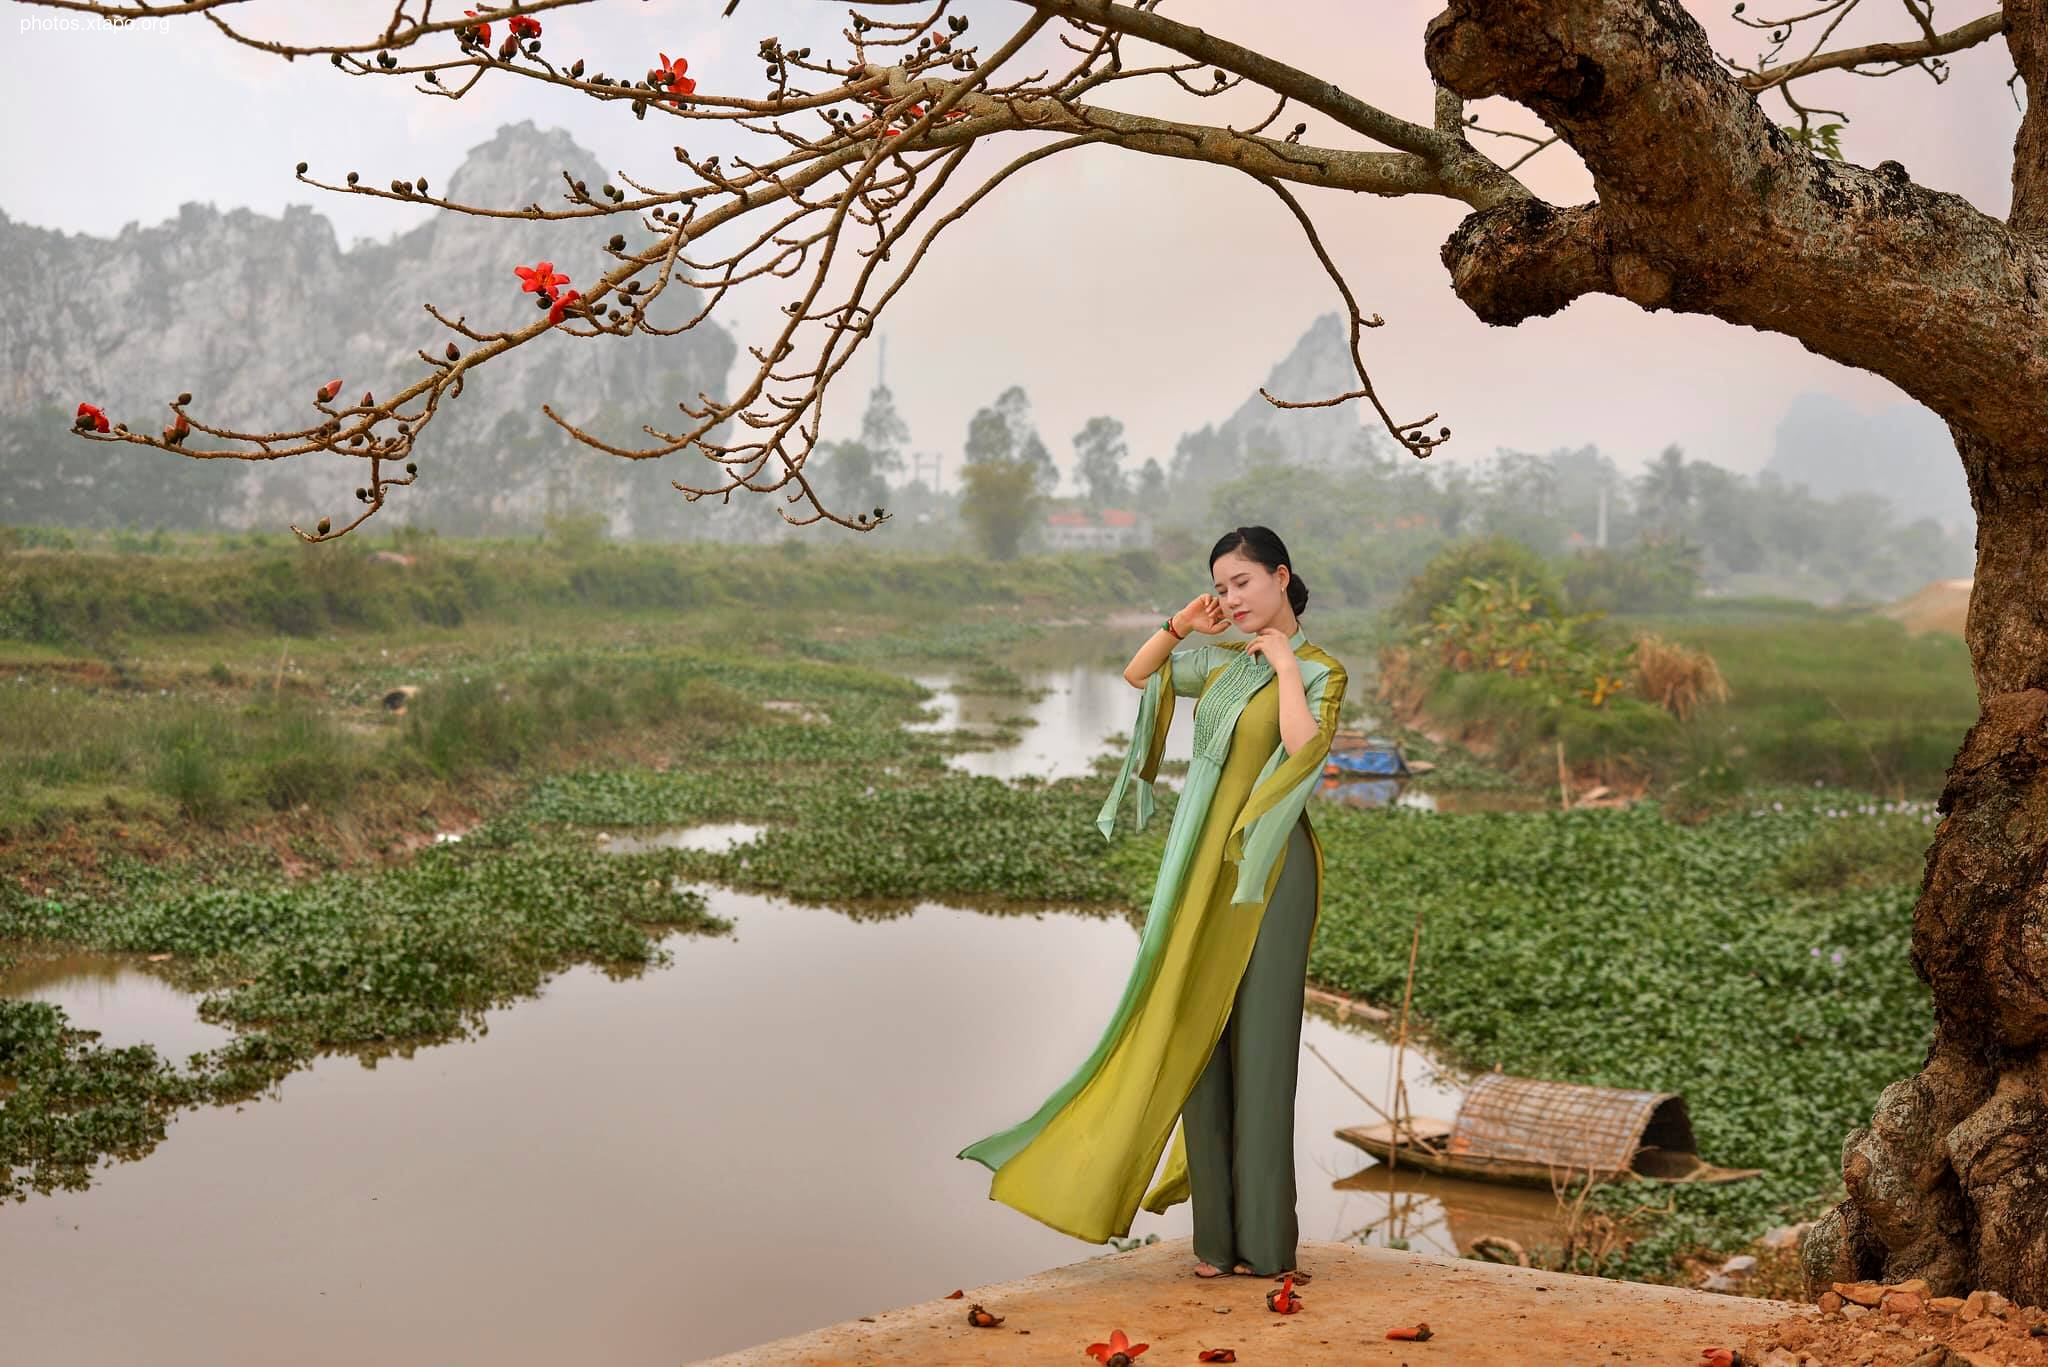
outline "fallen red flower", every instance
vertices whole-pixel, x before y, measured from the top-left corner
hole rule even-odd
[[[1387,1331],[1385,1337],[1391,1340],[1426,1341],[1433,1337],[1433,1332],[1426,1322],[1419,1321],[1415,1326],[1400,1327]]]
[[[525,15],[514,15],[507,21],[513,35],[520,38],[536,38],[542,35],[542,27],[538,19]]]
[[[514,273],[523,280],[522,292],[538,292],[551,295],[556,285],[569,283],[570,277],[555,272],[551,261],[539,261],[534,267],[514,266]]]
[[[1284,1278],[1282,1286],[1267,1295],[1267,1305],[1276,1313],[1289,1314],[1298,1312],[1302,1306],[1301,1299],[1293,1294],[1293,1276],[1290,1272]]]
[[[1086,1353],[1100,1362],[1107,1363],[1115,1356],[1122,1355],[1127,1361],[1144,1352],[1149,1345],[1144,1343],[1132,1344],[1121,1329],[1113,1331],[1108,1341],[1091,1344],[1085,1349]]]
[[[549,311],[549,320],[551,324],[559,324],[563,319],[568,309],[580,299],[580,292],[571,290],[558,297]]]
[[[1202,1349],[1198,1355],[1198,1362],[1236,1363],[1234,1348]]]

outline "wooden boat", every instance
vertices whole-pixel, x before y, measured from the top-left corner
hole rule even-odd
[[[1444,1175],[1538,1187],[1589,1177],[1595,1182],[1649,1181],[1725,1183],[1759,1176],[1763,1169],[1726,1169],[1699,1156],[1683,1098],[1678,1094],[1602,1087],[1514,1077],[1495,1071],[1481,1076],[1467,1091],[1452,1122],[1424,1116],[1405,1119],[1397,1147],[1392,1126],[1385,1122],[1337,1129],[1335,1135],[1386,1162]]]
[[[1341,729],[1334,734],[1324,770],[1325,775],[1405,777],[1411,772],[1397,742],[1368,735],[1361,731]]]

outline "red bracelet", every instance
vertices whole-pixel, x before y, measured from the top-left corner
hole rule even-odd
[[[1185,635],[1175,629],[1170,616],[1163,621],[1163,628],[1178,641],[1185,639]]]

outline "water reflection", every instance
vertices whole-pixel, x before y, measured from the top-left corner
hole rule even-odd
[[[1121,746],[1134,719],[1138,695],[1114,669],[1095,663],[1078,663],[1067,667],[1021,673],[1025,686],[1038,691],[1036,699],[974,691],[955,692],[959,676],[935,674],[914,677],[938,695],[926,706],[937,715],[908,728],[928,732],[987,732],[1022,718],[1021,735],[1015,743],[949,755],[947,763],[961,771],[1011,780],[1026,776],[1049,779],[1103,775],[1102,762],[1121,760]],[[1539,810],[1546,804],[1542,793],[1519,790],[1435,790],[1409,777],[1330,775],[1318,789],[1318,798],[1366,808],[1397,807],[1429,812],[1452,811]],[[1173,788],[1191,754],[1193,698],[1179,697],[1164,752],[1160,785]]]
[[[1536,811],[1551,805],[1543,793],[1526,790],[1512,789],[1464,789],[1436,790],[1420,786],[1412,779],[1394,778],[1344,779],[1330,776],[1318,788],[1318,798],[1369,809],[1392,808],[1430,812]]]
[[[167,1060],[181,1062],[192,1053],[209,1051],[231,1040],[233,1032],[197,1017],[197,997],[176,988],[146,969],[144,961],[135,956],[75,953],[27,958],[0,975],[0,997],[53,1003],[64,1010],[72,1027],[99,1031],[99,1045],[119,1048],[147,1042]]]
[[[953,1157],[962,1143],[1020,1119],[1084,1058],[1124,982],[1138,934],[1126,919],[1051,911],[1001,915],[927,904],[893,920],[864,921],[712,887],[711,910],[738,923],[731,937],[672,937],[672,965],[622,982],[587,967],[558,975],[537,1000],[490,1012],[486,1036],[364,1069],[348,1058],[325,1058],[247,1108],[184,1112],[150,1158],[101,1171],[92,1191],[40,1198],[0,1215],[0,1310],[13,1356],[25,1361],[217,1363],[224,1328],[247,1359],[323,1363],[432,1361],[677,1363],[1076,1259],[1096,1251],[987,1198],[987,1170]],[[1333,1132],[1370,1119],[1363,1105],[1304,1051],[1296,1117],[1302,1235],[1337,1240],[1385,1221],[1389,1194],[1369,1180],[1377,1166]],[[1369,1095],[1385,1097],[1393,1049],[1364,1028],[1310,1015],[1303,1036]],[[1449,1115],[1455,1098],[1411,1046],[1402,1068],[1417,1112]],[[161,1002],[162,984],[134,972],[103,979],[98,1022],[122,1017],[130,992]],[[1187,1204],[1162,1217],[1141,1212],[1132,1235],[1189,1233]],[[1453,1233],[1416,1229],[1414,1247],[1451,1252]],[[120,1314],[103,1313],[108,1287],[120,1288]]]
[[[647,832],[600,832],[595,839],[611,853],[633,854],[662,849],[679,849],[722,852],[753,841],[767,829],[763,826],[744,823],[711,823]]]
[[[952,754],[947,763],[963,771],[1008,780],[1029,776],[1047,779],[1088,776],[1114,736],[1127,734],[1135,716],[1139,695],[1115,670],[1091,663],[1023,674],[1025,685],[1039,692],[1037,698],[954,690],[957,679],[951,675],[916,675],[916,680],[939,695],[926,705],[939,714],[931,721],[910,724],[910,729],[936,732],[987,731],[1012,718],[1026,718],[1020,739],[1010,746]],[[1192,698],[1176,698],[1177,714],[1166,745],[1165,759],[1186,762],[1191,756]]]
[[[1560,1241],[1560,1209],[1556,1197],[1544,1190],[1445,1177],[1408,1168],[1375,1164],[1340,1181],[1336,1186],[1371,1197],[1377,1208],[1372,1218],[1348,1236],[1381,1245],[1391,1236],[1406,1238],[1412,1247],[1468,1254],[1482,1237],[1507,1237],[1531,1251]]]

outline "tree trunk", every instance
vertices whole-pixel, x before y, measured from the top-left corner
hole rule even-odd
[[[1884,1089],[1870,1125],[1851,1132],[1843,1147],[1843,1176],[1850,1195],[1819,1222],[1801,1250],[1811,1293],[1836,1280],[1925,1278],[1937,1295],[1992,1288],[2021,1303],[2048,1304],[2048,1036],[2048,468],[2036,452],[1995,451],[1962,434],[1958,439],[1978,516],[1978,563],[1967,628],[1982,709],[1948,774],[1923,889],[1914,911],[1912,963],[1933,994],[1935,1038],[1921,1071]]]
[[[1978,517],[1978,561],[1967,632],[1982,710],[1949,771],[1914,921],[1911,960],[1933,995],[1935,1037],[1921,1071],[1884,1089],[1872,1119],[1844,1142],[1845,1200],[1819,1222],[1801,1250],[1811,1292],[1834,1280],[1925,1278],[1938,1295],[1985,1287],[2027,1304],[2048,1305],[2048,811],[2048,307],[2048,119],[2038,109],[2048,78],[2048,0],[2006,0],[2004,32],[2031,99],[2015,145],[2013,215],[2005,222],[1915,183],[1896,161],[1869,170],[1816,157],[1785,137],[1716,62],[1699,26],[1672,0],[1449,0],[1427,31],[1424,51],[1437,82],[1469,100],[1502,94],[1532,109],[1580,155],[1595,179],[1596,202],[1563,208],[1528,200],[1497,203],[1467,217],[1441,255],[1458,294],[1483,320],[1511,326],[1596,292],[1790,335],[1823,356],[1888,377],[1951,423]]]

